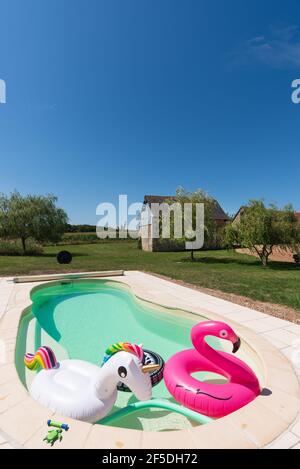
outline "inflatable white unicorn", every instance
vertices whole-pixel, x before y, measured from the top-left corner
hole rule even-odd
[[[44,406],[61,415],[92,423],[96,422],[106,416],[112,408],[117,398],[117,386],[120,381],[128,386],[138,399],[142,401],[151,399],[152,389],[149,373],[158,368],[158,365],[142,365],[143,351],[140,346],[129,343],[120,342],[109,347],[106,351],[102,366],[102,368],[85,361],[72,359],[59,362],[58,363],[52,350],[48,347],[40,347],[35,354],[26,354],[24,360],[26,366],[33,371],[41,366],[43,368],[35,377],[29,389],[30,395]]]

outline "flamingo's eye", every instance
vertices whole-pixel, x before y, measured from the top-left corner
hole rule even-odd
[[[127,375],[127,371],[125,367],[124,366],[120,366],[118,369],[118,373],[121,378],[125,378]]]
[[[220,333],[220,337],[223,338],[227,338],[228,334],[226,330],[221,330]]]

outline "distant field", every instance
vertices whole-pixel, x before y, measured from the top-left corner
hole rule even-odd
[[[92,243],[105,242],[110,240],[114,240],[116,238],[106,238],[102,239],[98,237],[96,231],[91,231],[93,232],[73,232],[65,233],[63,236],[62,240],[59,244],[69,243],[74,244],[81,244]],[[109,234],[109,233],[113,234],[113,230],[109,230],[105,233]],[[122,239],[121,237],[122,241],[127,238]]]
[[[65,233],[64,236],[67,237],[71,237],[75,235],[80,235],[85,236],[85,235],[89,236],[90,235],[94,235],[96,234],[95,231],[90,231],[92,232],[73,232]]]
[[[300,270],[295,264],[280,262],[271,262],[269,267],[265,269],[260,266],[258,260],[254,257],[232,251],[203,251],[195,253],[195,261],[191,263],[189,253],[179,252],[175,253],[169,252],[165,253],[161,252],[152,253],[139,250],[135,240],[107,240],[103,242],[91,244],[52,246],[45,247],[44,254],[39,256],[0,256],[0,275],[10,275],[46,272],[81,271],[118,269],[131,270],[143,270],[159,274],[200,286],[246,296],[253,299],[286,305],[300,310]],[[56,261],[57,252],[63,249],[71,251],[73,255],[73,262],[69,267],[58,265]]]

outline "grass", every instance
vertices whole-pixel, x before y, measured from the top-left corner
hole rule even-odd
[[[234,251],[205,251],[195,253],[195,261],[191,262],[189,253],[181,252],[152,253],[139,250],[136,241],[130,240],[110,240],[100,243],[94,244],[54,246],[45,247],[43,256],[0,256],[0,275],[30,274],[45,272],[84,271],[120,269],[131,270],[142,270],[160,274],[200,286],[215,289],[246,296],[256,300],[282,304],[300,310],[300,270],[295,264],[279,262],[270,262],[269,267],[263,269],[257,259],[251,256],[239,254]],[[73,253],[73,260],[71,266],[62,266],[57,263],[56,258],[57,251],[66,249]]]

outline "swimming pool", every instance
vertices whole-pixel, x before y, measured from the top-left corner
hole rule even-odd
[[[166,360],[176,352],[191,347],[190,330],[193,325],[206,318],[182,310],[165,308],[140,300],[123,283],[106,280],[74,280],[56,282],[34,288],[31,293],[32,307],[23,317],[20,322],[16,352],[16,363],[19,376],[24,385],[28,388],[35,374],[24,367],[23,360],[25,351],[33,352],[41,345],[51,346],[59,360],[68,358],[85,360],[94,364],[101,365],[104,352],[108,345],[120,341],[127,341],[138,344],[142,343],[145,348],[158,352]],[[148,409],[116,421],[113,425],[128,428],[150,431],[163,431],[187,428],[196,425],[184,416],[159,409]],[[118,398],[113,412],[136,400],[131,393],[118,392]],[[153,397],[173,400],[163,382],[153,388]],[[210,373],[196,373],[200,379],[223,383],[225,378]],[[215,338],[208,338],[213,348],[224,349],[224,343]],[[243,356],[251,367],[256,368],[248,356]]]

